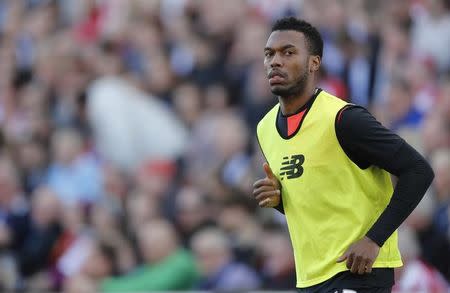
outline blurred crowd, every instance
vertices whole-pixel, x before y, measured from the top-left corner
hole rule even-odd
[[[294,259],[283,215],[272,209],[259,209],[251,197],[253,180],[263,177],[262,160],[255,138],[256,123],[277,102],[270,92],[263,67],[263,50],[273,21],[282,16],[292,15],[307,19],[321,31],[325,45],[319,86],[348,101],[365,106],[386,126],[397,132],[429,160],[436,175],[432,186],[419,206],[400,229],[400,245],[405,265],[396,271],[396,292],[446,292],[450,276],[450,2],[446,0],[332,0],[163,0],[0,0],[0,289],[78,292],[124,292],[160,290],[215,290],[292,289],[295,285]]]

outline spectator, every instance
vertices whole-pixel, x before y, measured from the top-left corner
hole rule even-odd
[[[103,201],[115,212],[120,213],[124,213],[124,206],[123,206],[128,190],[128,174],[124,172],[115,166],[111,164],[107,164],[102,167],[102,180],[102,193]]]
[[[172,110],[154,96],[150,96],[138,89],[122,78],[114,77],[100,78],[90,86],[88,93],[88,116],[94,132],[96,145],[99,152],[105,159],[128,171],[134,170],[140,166],[142,161],[166,159],[173,159],[183,152],[186,142],[186,130]]]
[[[296,279],[294,258],[290,241],[288,234],[280,229],[273,228],[269,229],[265,229],[263,238],[266,240],[259,244],[263,258],[262,270],[264,278],[264,288],[276,290],[288,290],[291,288],[295,287],[295,283]]]
[[[402,259],[405,265],[397,271],[398,279],[394,288],[393,287],[393,292],[423,292],[436,293],[445,292],[448,287],[447,283],[439,272],[421,259],[419,251],[420,251],[417,240],[413,232],[410,228],[405,227],[399,230],[399,234],[401,235],[399,245],[402,252]]]
[[[174,227],[169,222],[162,220],[153,220],[145,224],[139,229],[138,236],[139,247],[144,260],[144,264],[129,274],[122,277],[110,278],[103,281],[100,289],[104,292],[124,292],[160,290],[183,290],[191,288],[197,277],[192,256],[186,251],[179,246]]]
[[[240,290],[254,290],[260,288],[261,281],[255,271],[246,265],[233,259],[233,255],[232,248],[226,235],[221,230],[214,228],[207,228],[196,233],[192,239],[191,245],[197,260],[197,263],[202,276],[197,288],[201,290],[217,290],[221,291]]]
[[[443,148],[437,150],[433,152],[431,159],[431,163],[434,171],[435,171],[436,177],[434,183],[434,191],[437,198],[438,202],[444,204],[450,202],[450,150]]]
[[[142,193],[129,194],[126,202],[127,228],[130,236],[135,238],[137,232],[141,226],[150,221],[162,217],[159,209],[159,205],[157,200],[146,195]]]
[[[21,190],[20,183],[17,171],[12,161],[5,157],[1,157],[0,160],[0,250],[10,249],[16,252],[22,246],[29,231],[29,205],[24,195]]]
[[[178,231],[180,232],[180,237],[184,246],[189,247],[191,237],[199,230],[207,226],[215,225],[211,218],[213,215],[208,207],[208,201],[204,195],[198,190],[192,187],[187,186],[181,188],[176,196],[175,203],[175,214]]]
[[[448,280],[450,280],[450,242],[448,236],[439,232],[437,228],[433,223],[433,211],[435,207],[435,202],[430,194],[426,194],[421,202],[413,213],[409,216],[405,222],[408,227],[412,229],[416,233],[414,237],[417,238],[420,249],[420,253],[419,255],[421,259],[435,268]]]
[[[222,209],[219,215],[219,226],[230,235],[231,244],[235,255],[241,261],[252,265],[256,262],[257,253],[256,249],[261,238],[262,228],[253,215],[254,203],[250,201],[242,195],[237,194],[226,200]]]
[[[85,210],[79,202],[63,206],[62,217],[62,224],[63,230],[60,236],[54,245],[51,256],[53,264],[52,270],[53,270],[52,280],[54,288],[58,289],[67,279],[77,275],[80,271],[84,262],[86,261],[92,241],[91,235],[89,233],[86,221]]]
[[[208,86],[205,90],[205,101],[206,111],[214,113],[219,113],[227,110],[231,102],[227,89],[220,83],[215,83],[217,84],[212,84]]]
[[[429,154],[430,154],[441,148],[448,148],[450,140],[450,132],[447,128],[446,123],[442,116],[438,115],[429,115],[425,120],[421,134],[422,138],[421,140],[424,145],[424,151]]]
[[[80,274],[81,276],[85,276],[91,280],[95,283],[97,283],[108,277],[117,275],[119,271],[119,267],[114,261],[119,258],[114,254],[118,251],[115,248],[108,245],[99,241],[93,241],[87,258],[81,269]]]
[[[448,4],[442,0],[436,1],[424,1],[423,6],[417,5],[414,11],[414,28],[412,32],[412,47],[416,50],[419,55],[432,58],[434,63],[439,66],[439,69],[442,70],[450,66],[450,58],[446,51],[446,45],[450,40],[450,17],[448,13]]]
[[[202,116],[193,128],[190,141],[190,145],[184,156],[186,163],[186,175],[187,179],[197,185],[202,187],[203,190],[214,198],[220,198],[224,195],[224,191],[217,180],[217,178],[211,178],[213,174],[217,174],[223,162],[235,155],[244,152],[247,146],[248,129],[244,121],[236,115],[237,113],[230,111],[222,113],[217,113],[213,115],[206,113]]]
[[[37,140],[30,140],[24,142],[18,146],[18,163],[22,171],[22,178],[24,189],[27,193],[33,192],[35,188],[45,183],[47,170],[48,166],[47,163],[48,158],[45,149],[46,148],[44,143]]]
[[[449,244],[450,242],[450,151],[447,149],[441,149],[433,153],[431,160],[432,165],[435,171],[436,177],[434,183],[434,192],[436,196],[437,200],[437,205],[436,210],[434,214],[434,225],[439,233],[447,237]]]
[[[32,194],[31,220],[29,230],[25,238],[24,243],[20,250],[18,261],[20,270],[23,276],[28,277],[49,267],[51,252],[57,240],[61,234],[62,228],[60,224],[61,214],[61,204],[57,196],[52,190],[47,187],[40,187]]]
[[[227,187],[232,190],[234,190],[243,194],[247,194],[251,193],[253,174],[254,172],[250,165],[251,159],[248,154],[243,153],[239,153],[234,155],[226,161],[223,167],[220,174],[222,183]]]
[[[193,83],[186,83],[178,86],[174,91],[172,99],[175,109],[177,113],[187,127],[190,128],[195,124],[201,113],[203,104],[202,94],[199,88]]]
[[[416,108],[413,102],[412,98],[412,93],[407,82],[399,80],[394,80],[391,84],[388,91],[387,100],[388,105],[387,108],[389,110],[388,114],[390,122],[389,124],[391,129],[397,131],[402,128],[417,128],[422,121],[422,115]]]
[[[64,203],[83,203],[88,204],[99,200],[101,193],[101,174],[98,166],[93,157],[83,152],[83,140],[79,132],[73,129],[62,129],[55,133],[52,138],[52,148],[55,159],[50,166],[48,176],[48,184],[61,198]]]
[[[105,250],[101,253],[108,254],[115,257],[111,260],[115,265],[112,271],[116,273],[125,273],[130,271],[136,265],[136,261],[131,242],[125,237],[121,227],[123,227],[122,223],[119,220],[121,215],[115,213],[110,206],[98,204],[91,208],[89,213],[90,215],[90,222],[91,228],[95,234],[95,236],[98,240],[94,248],[102,250]],[[96,254],[98,251],[94,249]]]

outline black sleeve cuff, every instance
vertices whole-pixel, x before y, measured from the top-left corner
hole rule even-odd
[[[280,213],[285,214],[283,205],[282,204],[281,202],[278,206],[274,207],[274,208],[280,212]]]
[[[285,214],[284,209],[282,195],[281,189],[280,191],[280,203],[275,207],[274,208],[280,212],[280,213]]]

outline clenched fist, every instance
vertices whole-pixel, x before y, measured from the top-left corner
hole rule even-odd
[[[253,186],[253,194],[257,201],[260,207],[275,207],[279,205],[281,201],[281,186],[268,164],[269,163],[264,163],[263,167],[266,174],[265,178],[257,180]]]

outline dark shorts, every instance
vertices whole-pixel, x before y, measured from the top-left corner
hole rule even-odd
[[[361,289],[355,289],[357,290],[351,289],[336,289],[328,292],[335,293],[391,293],[391,288],[363,288]]]
[[[296,289],[300,293],[355,293],[353,292],[362,293],[390,293],[393,285],[394,285],[394,269],[388,268],[381,268],[379,269],[373,269],[371,273],[362,275],[354,274],[348,271],[342,272],[336,275],[330,279],[322,283],[309,287]],[[352,291],[344,291],[346,290],[354,290]]]

